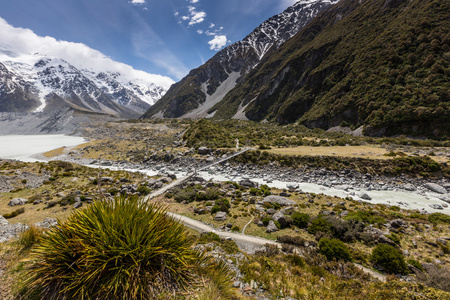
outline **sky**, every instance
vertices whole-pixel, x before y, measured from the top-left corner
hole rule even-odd
[[[63,53],[68,57],[77,57],[79,61],[87,62],[98,56],[100,64],[110,64],[114,61],[124,68],[128,65],[134,69],[169,77],[170,81],[178,81],[188,74],[190,70],[200,66],[225,46],[243,39],[249,33],[267,19],[294,4],[297,0],[38,0],[0,0],[0,47],[8,41],[18,47],[29,49],[45,49],[55,54]]]

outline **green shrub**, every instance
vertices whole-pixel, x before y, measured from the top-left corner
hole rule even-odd
[[[25,272],[19,291],[20,297],[35,295],[42,299],[156,299],[162,294],[171,294],[190,289],[197,276],[219,271],[224,281],[229,281],[228,270],[222,262],[213,263],[212,259],[205,256],[192,248],[194,241],[180,223],[169,217],[164,209],[136,197],[120,197],[110,201],[98,201],[84,209],[78,210],[65,221],[50,229],[32,250],[29,263]]]
[[[310,220],[310,216],[307,214],[305,213],[295,212],[291,215],[293,222],[293,224],[299,228],[307,228],[309,220]]]
[[[374,265],[378,265],[384,268],[388,273],[399,274],[408,274],[408,268],[404,259],[404,257],[400,250],[392,246],[385,244],[379,244],[372,250],[371,260]]]
[[[19,208],[10,213],[7,213],[2,216],[6,219],[8,219],[13,218],[25,212],[25,208],[24,207],[20,207],[22,208]]]
[[[273,219],[269,217],[266,217],[262,219],[262,224],[263,222],[264,226],[268,226],[269,222]]]
[[[424,270],[420,262],[416,260],[411,258],[412,259],[408,259],[407,263],[415,267],[421,271],[425,271]]]
[[[282,236],[278,236],[277,238],[277,242],[281,243],[294,245],[303,247],[306,241],[304,238],[297,236],[284,235]]]
[[[442,213],[433,213],[428,216],[428,221],[434,224],[441,223],[443,223],[450,224],[450,216]]]
[[[147,195],[151,193],[151,189],[149,187],[142,185],[137,188],[137,192],[141,195]]]
[[[326,256],[328,260],[340,260],[349,261],[351,260],[351,256],[350,252],[348,248],[342,241],[335,239],[322,238],[319,242],[319,252],[325,256]]]
[[[380,223],[382,224],[387,223],[385,219],[381,217],[376,215],[374,212],[370,211],[359,210],[359,211],[350,212],[346,217],[343,218],[346,220],[353,220],[362,222],[370,224]]]
[[[262,193],[259,189],[252,187],[249,189],[249,193],[254,196],[258,196],[262,195]]]
[[[331,223],[323,217],[320,216],[316,218],[309,224],[307,231],[312,234],[316,234],[317,232],[330,233],[331,233]]]
[[[215,204],[211,210],[211,214],[214,214],[220,211],[226,212],[228,213],[231,206],[228,200],[229,199],[223,198],[216,201]]]
[[[207,232],[209,233],[202,233],[200,236],[200,237],[197,242],[200,243],[204,244],[205,243],[216,242],[220,242],[221,240],[221,239],[218,234],[211,232]]]
[[[174,188],[173,193],[175,201],[180,202],[178,203],[185,201],[189,202],[189,203],[194,201],[196,198],[197,192],[193,189],[195,188],[189,187],[191,188],[181,189],[182,188],[175,189]]]
[[[233,232],[240,232],[240,227],[236,225],[232,227],[231,230]]]

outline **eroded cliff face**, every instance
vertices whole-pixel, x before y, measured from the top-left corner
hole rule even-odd
[[[338,2],[337,0],[306,0],[297,2],[282,13],[271,18],[264,22],[244,39],[223,49],[202,66],[192,71],[184,78],[170,88],[166,95],[153,106],[144,114],[143,118],[147,118],[152,116],[173,118],[184,117],[190,112],[189,117],[209,117],[213,115],[208,112],[210,107],[212,107],[222,100],[227,93],[233,89],[238,82],[253,69],[270,53],[274,51],[303,28],[317,15],[332,5]],[[232,75],[233,82],[228,82]],[[217,92],[220,87],[221,91]]]

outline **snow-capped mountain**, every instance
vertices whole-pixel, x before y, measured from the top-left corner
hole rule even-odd
[[[170,88],[166,95],[147,111],[143,117],[184,117],[189,118],[210,117],[214,114],[207,113],[217,104],[235,87],[236,83],[240,80],[260,63],[268,53],[275,50],[296,34],[321,12],[340,1],[338,0],[300,0],[283,12],[268,19],[242,40],[226,47],[203,65],[192,71],[184,78]]]
[[[166,89],[143,78],[129,78],[125,75],[118,72],[102,71],[98,72],[80,67],[76,67],[64,59],[38,54],[19,54],[12,51],[0,48],[0,111],[27,112],[53,111],[65,107],[71,107],[80,111],[101,113],[126,117],[138,117],[165,94]]]

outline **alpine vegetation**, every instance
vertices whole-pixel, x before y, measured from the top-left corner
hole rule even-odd
[[[196,250],[192,247],[195,241],[186,231],[183,225],[166,215],[165,208],[145,201],[141,198],[134,197],[117,197],[111,201],[98,201],[86,208],[75,213],[64,222],[60,222],[44,234],[41,239],[31,251],[29,262],[18,293],[30,299],[166,299],[180,293],[188,293],[201,282],[219,282],[224,288],[229,280],[228,270],[223,263],[215,262],[209,257]]]

